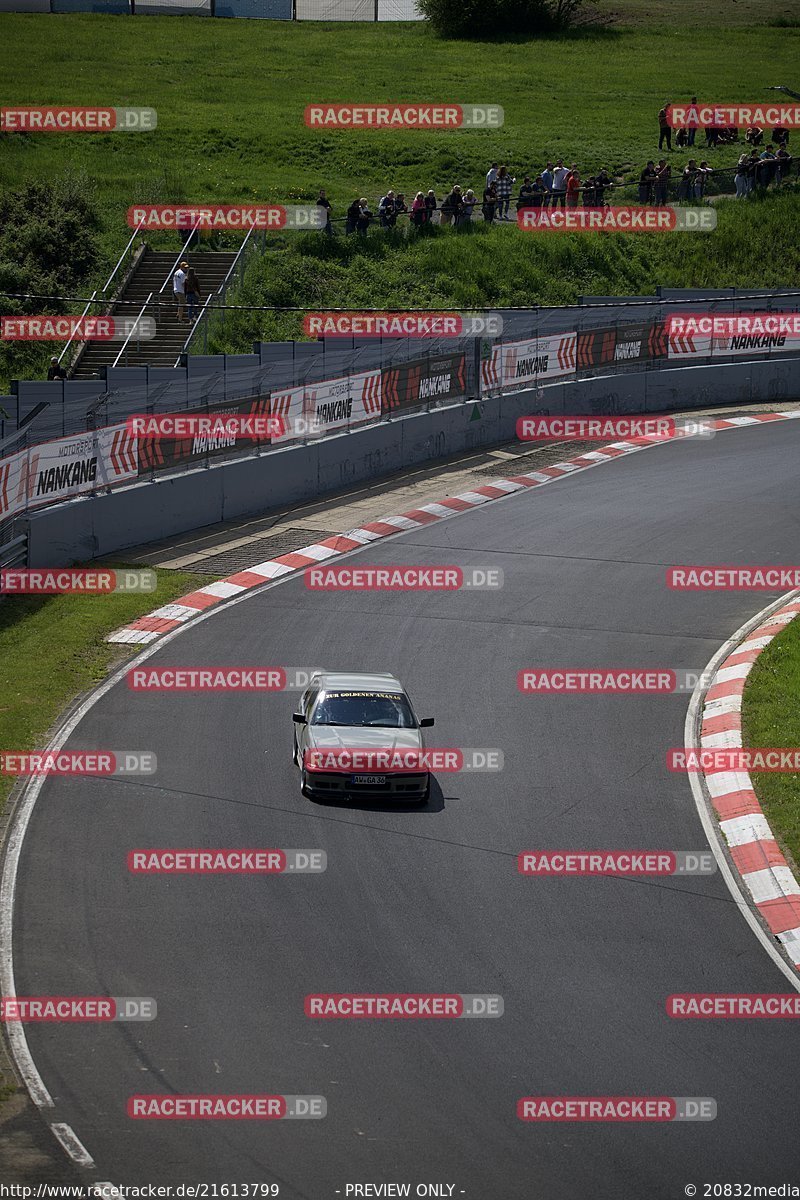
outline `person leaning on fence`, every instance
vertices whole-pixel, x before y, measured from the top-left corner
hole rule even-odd
[[[654,160],[649,160],[641,173],[638,188],[638,198],[640,204],[652,204],[654,197],[654,187],[656,180],[656,170]]]
[[[760,160],[757,169],[757,183],[759,187],[767,188],[775,177],[777,167],[775,155],[772,144],[768,144],[760,156]]]
[[[379,201],[378,212],[379,220],[381,228],[392,228],[396,223],[395,194],[393,190],[389,190]]]
[[[597,206],[597,182],[595,176],[590,176],[583,182],[582,189],[582,205],[586,208],[592,208]]]
[[[370,224],[374,219],[374,215],[370,209],[366,198],[361,198],[359,202],[359,212],[356,224],[356,232],[360,235],[365,237]]]
[[[734,181],[737,198],[746,197],[750,190],[749,165],[749,157],[748,153],[744,152],[739,157],[734,177]]]
[[[185,284],[188,268],[188,262],[182,261],[173,276],[173,293],[176,304],[177,316],[177,320],[182,323],[185,319]]]
[[[704,199],[706,188],[713,174],[713,169],[709,164],[707,160],[701,160],[698,169],[697,177],[695,183],[695,199],[699,200]]]
[[[482,212],[485,222],[490,223],[494,222],[497,203],[497,192],[496,183],[492,181],[484,190],[482,200]]]
[[[427,215],[425,205],[425,200],[423,192],[418,191],[413,199],[411,210],[411,223],[417,229],[426,223]]]
[[[775,178],[776,186],[780,185],[783,179],[789,176],[791,168],[792,159],[785,146],[780,146],[776,153],[776,173]]]
[[[443,225],[449,225],[454,222],[457,223],[459,214],[463,205],[462,192],[460,185],[455,184],[442,202],[440,223]]]
[[[559,206],[564,207],[566,202],[566,184],[569,171],[563,164],[563,159],[558,159],[553,173],[553,177],[551,197],[551,207],[555,207]]]
[[[468,189],[464,192],[462,206],[456,221],[456,225],[461,228],[471,227],[473,211],[477,204],[477,198],[472,188]]]
[[[671,168],[665,159],[661,159],[656,170],[655,195],[655,202],[656,206],[662,206],[667,203],[668,189],[671,173]]]
[[[367,205],[367,200],[364,198],[354,200],[348,208],[346,214],[346,223],[345,230],[346,234],[351,234],[356,232],[358,228],[358,222],[362,212],[362,207]]]
[[[659,136],[658,149],[662,150],[665,140],[667,150],[671,152],[671,136],[672,132],[668,117],[668,110],[671,102],[667,100],[664,105],[659,111],[658,115],[659,131]]]
[[[398,192],[395,198],[395,203],[394,207],[395,213],[395,224],[398,215],[408,214],[409,210],[405,200],[405,196],[403,192]]]
[[[513,185],[517,179],[511,175],[506,165],[501,165],[499,169],[495,183],[498,199],[498,215],[500,220],[509,221],[513,219],[508,215]]]
[[[577,168],[577,164],[574,164],[566,180],[566,202],[568,207],[579,207],[581,191],[581,182],[579,173]]]
[[[606,189],[613,189],[613,182],[607,170],[604,166],[597,174],[595,178],[595,200],[596,206],[601,207],[606,205],[605,196]]]
[[[185,293],[188,309],[188,320],[193,323],[195,311],[199,305],[200,295],[200,282],[195,272],[194,268],[190,267],[187,273],[184,286]]]
[[[433,223],[433,215],[438,209],[438,205],[435,193],[433,189],[429,189],[425,197],[426,223]]]
[[[525,176],[516,201],[516,211],[518,212],[525,208],[534,207],[535,205],[533,185],[529,176]],[[541,205],[541,196],[539,202]]]
[[[684,168],[682,173],[681,180],[678,186],[677,199],[680,200],[694,199],[695,191],[695,185],[698,171],[697,167],[696,160],[690,159],[688,163]]]

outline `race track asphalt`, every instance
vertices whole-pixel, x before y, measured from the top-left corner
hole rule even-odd
[[[91,708],[67,743],[72,748],[148,749],[158,755],[158,774],[136,780],[48,779],[37,802],[23,848],[14,912],[17,994],[155,996],[159,1018],[148,1024],[26,1026],[32,1057],[57,1106],[50,1119],[68,1122],[97,1163],[92,1176],[119,1184],[277,1182],[285,1200],[345,1197],[348,1183],[447,1183],[468,1200],[669,1199],[705,1182],[799,1183],[796,1025],[786,1021],[671,1021],[665,998],[675,992],[788,992],[789,985],[746,924],[719,875],[685,879],[527,879],[517,873],[516,855],[529,848],[708,848],[686,776],[667,771],[665,749],[682,744],[688,696],[530,696],[517,691],[517,671],[529,666],[702,668],[724,640],[775,593],[681,593],[664,586],[670,563],[798,563],[800,423],[781,422],[649,450],[362,550],[351,562],[501,566],[506,586],[496,591],[357,594],[309,591],[297,577],[218,610],[155,652],[150,665],[302,665],[397,673],[421,714],[437,718],[430,745],[502,748],[502,773],[441,775],[425,810],[315,804],[301,797],[290,755],[292,695],[133,693],[121,681]],[[133,847],[319,847],[329,855],[325,874],[292,876],[132,876],[125,861]],[[715,1097],[719,1116],[708,1124],[525,1124],[514,1115],[518,1097],[539,1094]],[[496,1020],[312,1021],[303,1014],[309,992],[450,992],[503,994],[506,1013]],[[322,1093],[329,1105],[323,1121],[132,1121],[125,1114],[129,1094]]]

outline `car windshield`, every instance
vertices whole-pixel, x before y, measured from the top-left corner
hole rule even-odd
[[[323,693],[316,705],[311,717],[311,725],[330,725],[355,727],[416,728],[416,722],[407,698],[401,693],[374,693],[349,691]]]

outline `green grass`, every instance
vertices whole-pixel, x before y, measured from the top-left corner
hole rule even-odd
[[[752,747],[800,747],[800,621],[796,620],[788,625],[760,655],[748,677],[743,700],[744,745]],[[755,790],[771,826],[783,848],[793,858],[795,866],[800,866],[800,775],[779,773],[757,773],[752,776]]]
[[[437,40],[425,25],[317,24],[195,18],[3,14],[0,59],[0,99],[3,104],[67,103],[150,106],[158,110],[158,129],[151,133],[6,135],[0,164],[0,186],[71,170],[93,180],[106,225],[108,254],[125,243],[125,213],[132,201],[314,200],[318,186],[326,186],[340,215],[355,194],[378,195],[389,185],[411,194],[421,187],[478,186],[492,158],[506,160],[518,176],[561,154],[588,170],[605,165],[616,175],[632,175],[657,149],[656,113],[666,98],[771,99],[769,83],[800,84],[797,71],[800,30],[766,26],[768,15],[800,14],[795,0],[762,0],[745,6],[753,25],[731,24],[730,5],[707,5],[693,15],[687,4],[674,19],[675,0],[660,6],[662,23],[644,25],[644,4],[630,0],[617,7],[643,23],[575,38],[478,44]],[[501,103],[506,121],[502,131],[381,132],[313,131],[304,127],[303,110],[310,100],[383,100],[391,98]],[[719,166],[735,162],[735,148],[712,154]]]
[[[433,228],[428,236],[407,238],[397,231],[376,231],[365,240],[356,237],[328,239],[311,233],[293,241],[285,251],[250,260],[243,286],[228,298],[230,303],[255,306],[360,307],[404,307],[457,308],[571,304],[582,294],[652,294],[657,283],[672,287],[786,286],[800,278],[800,199],[797,194],[769,194],[745,203],[726,201],[718,205],[719,225],[714,233],[662,235],[536,234],[478,224],[463,232]],[[301,315],[243,311],[219,317],[208,347],[210,352],[249,350],[253,339],[276,340],[301,336]]]
[[[126,652],[122,646],[106,644],[103,638],[116,628],[208,582],[207,576],[158,570],[156,591],[146,594],[116,593],[94,596],[65,595],[48,597],[24,596],[6,598],[0,606],[0,748],[7,750],[30,750],[38,748],[61,712],[73,699],[102,680],[113,662]],[[14,778],[0,775],[0,810],[13,786]]]

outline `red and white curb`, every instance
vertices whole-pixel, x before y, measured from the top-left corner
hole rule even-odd
[[[421,506],[396,516],[390,516],[247,568],[219,581],[208,584],[111,633],[106,640],[113,643],[146,644],[171,631],[210,607],[286,574],[301,571],[320,562],[400,532],[422,528],[434,522],[525,489],[543,486],[567,475],[574,474],[646,448],[690,436],[678,430],[674,439],[652,435],[615,443],[538,470],[495,480],[455,496]],[[800,418],[800,410],[712,420],[704,422],[716,431],[783,420]]]
[[[704,773],[703,779],[732,861],[748,894],[770,931],[782,944],[787,955],[796,968],[800,968],[800,887],[782,853],[756,796],[749,772]],[[700,721],[700,744],[702,748],[739,748],[743,746],[741,721],[742,699],[747,677],[759,655],[800,611],[800,593],[793,593],[791,597],[766,610],[769,614],[745,635],[716,668],[705,695]]]

